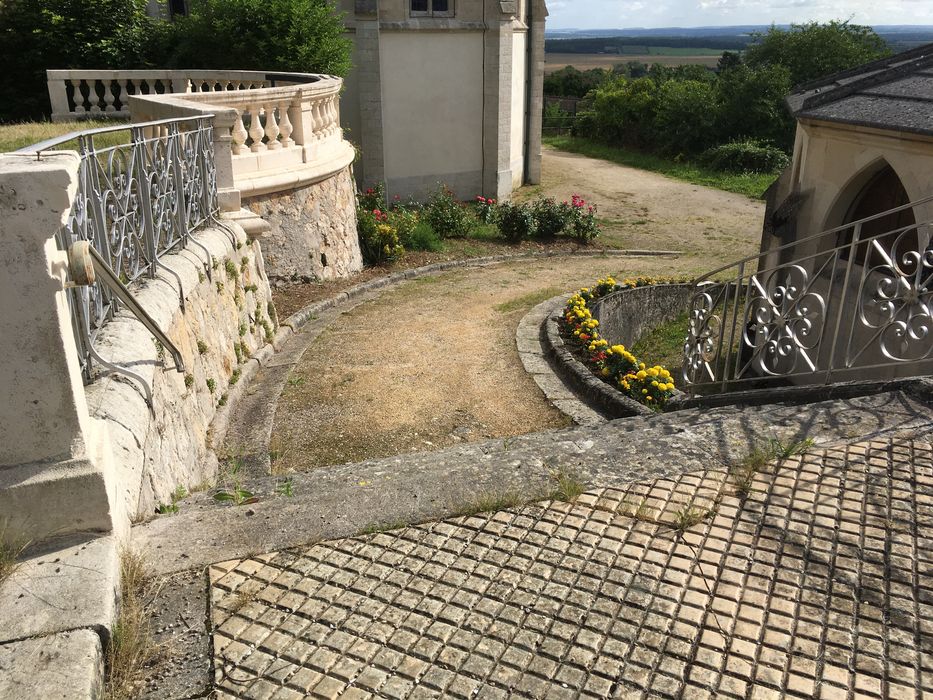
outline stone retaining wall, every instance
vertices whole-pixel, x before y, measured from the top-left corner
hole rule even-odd
[[[271,229],[262,234],[261,240],[265,258],[267,274],[274,279],[330,279],[347,276],[362,269],[363,265],[357,233],[355,186],[349,166],[333,175],[313,184],[286,191],[254,196],[244,200],[244,206],[270,224]]]
[[[687,310],[691,288],[689,284],[655,285],[617,291],[590,304],[591,315],[599,321],[599,334],[613,345],[620,344],[631,347],[645,334],[675,319]],[[561,304],[546,320],[541,330],[543,343],[547,356],[553,363],[558,373],[575,391],[586,404],[608,418],[657,415],[655,411],[625,395],[596,376],[584,363],[577,360],[565,345],[559,329],[558,320],[564,311]],[[680,392],[675,392],[672,407],[681,396]],[[650,363],[652,358],[641,358]]]
[[[622,290],[608,295],[592,303],[589,307],[594,318],[599,321],[600,335],[612,345],[622,344],[629,348],[645,334],[675,319],[687,310],[692,284],[672,284],[670,285],[654,285]]]
[[[159,503],[170,503],[172,494],[179,485],[190,491],[213,481],[217,474],[217,458],[212,449],[212,426],[218,414],[226,412],[236,392],[246,381],[251,357],[265,350],[278,325],[258,241],[250,243],[240,226],[229,224],[199,232],[194,238],[209,250],[215,263],[208,279],[205,252],[194,244],[161,260],[180,277],[185,301],[184,312],[179,305],[178,280],[161,272],[157,278],[134,285],[133,293],[181,351],[185,365],[184,373],[175,370],[170,355],[159,348],[147,330],[125,311],[101,330],[96,345],[103,357],[138,372],[153,388],[153,406],[151,411],[137,382],[117,374],[101,377],[85,389],[91,416],[106,423],[119,476],[119,495],[133,518],[140,519],[152,514]]]

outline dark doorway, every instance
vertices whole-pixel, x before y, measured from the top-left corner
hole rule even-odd
[[[908,207],[899,211],[880,216],[862,224],[858,240],[867,242],[856,246],[855,251],[856,262],[860,264],[873,263],[876,257],[881,257],[876,248],[874,254],[870,254],[872,238],[884,249],[894,253],[917,249],[917,234],[916,230],[903,235],[898,231],[916,225],[916,220],[912,208]],[[850,224],[909,204],[910,200],[901,180],[890,165],[885,165],[856,194],[844,218],[843,225]],[[855,231],[854,227],[843,230],[838,241],[839,246],[847,245],[852,242]],[[842,259],[848,260],[853,249],[847,248],[840,252]]]

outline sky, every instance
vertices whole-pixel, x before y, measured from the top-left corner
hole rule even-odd
[[[802,22],[812,20],[849,19],[858,24],[922,24],[933,25],[933,0],[848,0],[844,2],[829,0],[546,0],[549,11],[548,29],[575,28],[585,29],[600,28],[675,27],[716,26]]]

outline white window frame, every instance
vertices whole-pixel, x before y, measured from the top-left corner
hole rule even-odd
[[[428,8],[427,11],[416,11],[412,9],[412,0],[409,0],[410,17],[432,17],[449,18],[455,16],[455,0],[448,0],[448,9],[444,11],[434,11],[434,6],[435,0],[426,0]]]

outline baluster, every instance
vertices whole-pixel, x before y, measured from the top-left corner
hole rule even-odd
[[[322,130],[324,123],[322,112],[322,104],[320,100],[317,100],[312,103],[313,127],[314,140],[317,141],[323,139]]]
[[[276,150],[282,147],[278,140],[280,129],[275,115],[276,103],[269,103],[264,108],[266,117],[265,134],[267,138],[267,148],[271,150]]]
[[[253,139],[249,149],[253,152],[259,152],[267,150],[267,146],[262,141],[264,134],[264,130],[261,121],[262,108],[259,104],[249,106],[250,118],[249,136]]]
[[[289,148],[295,145],[295,141],[290,138],[293,131],[293,127],[289,113],[291,106],[288,102],[281,102],[278,106],[280,118],[279,125],[281,136],[281,145],[285,148]]]
[[[89,90],[88,96],[89,108],[90,106],[89,112],[92,114],[98,114],[101,112],[100,103],[100,96],[97,91],[98,80],[94,79],[89,79],[87,82]]]
[[[85,105],[85,98],[81,90],[81,79],[72,79],[70,82],[74,89],[75,114],[85,114],[87,111]]]
[[[112,91],[112,81],[104,79],[102,82],[104,89],[103,99],[104,105],[104,113],[112,113],[116,111],[114,106],[115,98]]]
[[[245,127],[243,120],[241,111],[237,109],[237,115],[235,123],[231,130],[232,142],[232,151],[234,155],[239,155],[242,151],[243,146],[245,145],[249,134]]]

